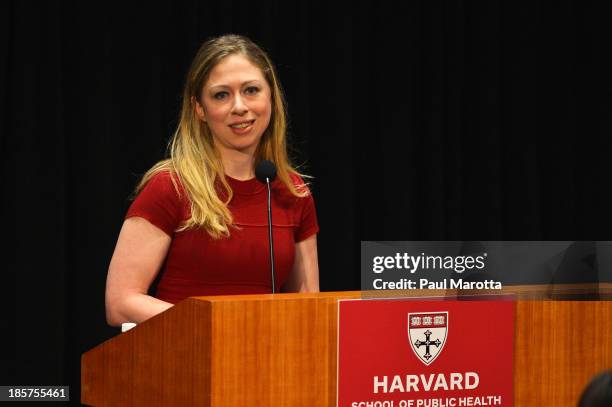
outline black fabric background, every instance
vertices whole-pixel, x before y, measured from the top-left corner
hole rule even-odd
[[[0,384],[71,385],[73,401],[79,399],[80,355],[118,332],[105,324],[103,295],[107,268],[131,192],[139,176],[163,156],[166,143],[176,123],[182,84],[189,63],[202,41],[211,36],[231,32],[245,34],[268,50],[277,66],[287,97],[294,157],[311,174],[321,229],[319,240],[321,287],[324,291],[359,289],[359,241],[371,240],[609,240],[612,220],[608,198],[612,125],[609,51],[611,36],[606,10],[589,2],[567,1],[467,1],[361,2],[348,8],[331,8],[331,2],[78,2],[11,1],[0,2],[0,118],[4,231],[1,308],[3,337],[9,344],[1,348]]]

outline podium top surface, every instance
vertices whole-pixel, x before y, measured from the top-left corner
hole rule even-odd
[[[429,297],[441,297],[450,298],[476,296],[492,296],[496,295],[505,296],[513,296],[518,299],[533,300],[564,300],[568,299],[597,300],[612,300],[612,283],[589,283],[587,284],[570,284],[524,285],[506,286],[499,290],[459,290],[455,289],[439,290],[435,289],[419,290],[340,291],[328,292],[306,293],[249,294],[241,295],[206,296],[190,297],[195,300],[213,303],[243,301],[280,301],[314,299],[354,299],[393,298],[404,297],[408,298]]]

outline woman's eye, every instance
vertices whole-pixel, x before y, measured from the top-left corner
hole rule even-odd
[[[222,100],[223,99],[226,97],[228,93],[224,91],[220,92],[218,92],[213,95],[214,98],[218,100]]]
[[[253,95],[259,92],[259,88],[254,86],[252,86],[245,89],[245,92],[250,95]]]

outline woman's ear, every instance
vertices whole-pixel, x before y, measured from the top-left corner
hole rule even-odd
[[[204,110],[200,103],[196,100],[196,98],[192,96],[191,99],[191,103],[198,117],[204,122],[206,122],[206,120]]]

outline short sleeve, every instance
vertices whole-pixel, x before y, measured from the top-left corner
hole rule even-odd
[[[295,232],[294,239],[296,243],[304,240],[314,234],[318,233],[319,229],[314,200],[312,195],[309,191],[307,197],[299,198],[302,202],[300,223]]]
[[[151,178],[137,196],[129,208],[125,218],[136,217],[142,217],[163,231],[171,237],[175,230],[179,227],[182,220],[182,208],[181,199],[173,183],[169,172],[163,172],[155,175]]]

